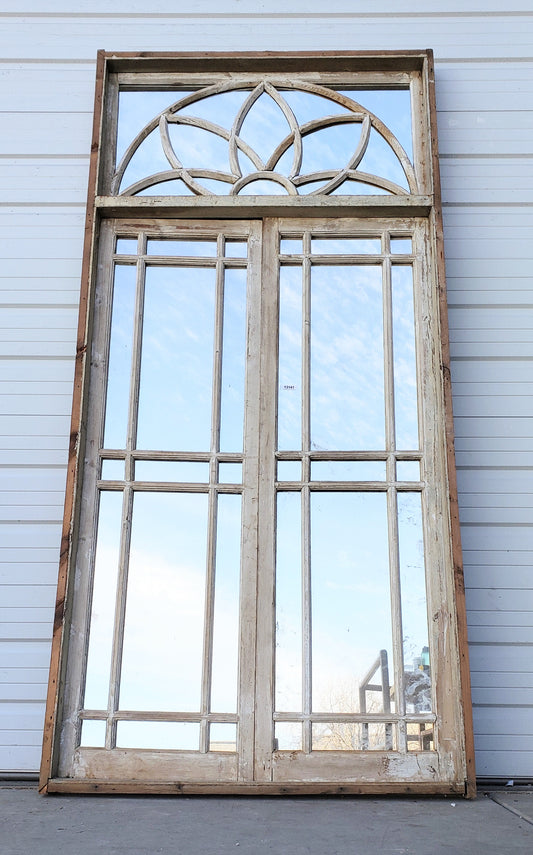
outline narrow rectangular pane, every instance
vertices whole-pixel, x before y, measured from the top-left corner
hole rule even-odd
[[[396,465],[397,481],[420,481],[420,461],[397,461]]]
[[[392,281],[393,329],[396,442],[397,449],[415,449],[419,448],[418,427],[417,378],[416,363],[414,313],[413,286],[413,271],[411,266],[392,265]]]
[[[135,465],[135,481],[145,481],[175,483],[209,483],[209,463],[200,461],[176,461],[154,460],[136,460]]]
[[[200,727],[197,722],[160,722],[118,721],[117,728],[116,748],[123,748],[161,750],[181,750],[198,751]]]
[[[238,663],[239,637],[240,554],[241,534],[241,495],[218,495],[215,592],[212,665],[211,710],[217,713],[229,713],[236,712],[237,706]]]
[[[200,710],[206,565],[208,496],[203,494],[165,493],[136,493],[134,497],[120,696],[120,709],[166,711],[196,711]]]
[[[319,255],[331,254],[340,255],[350,255],[373,254],[377,255],[381,253],[381,240],[379,237],[373,238],[317,238],[313,237],[311,241],[311,253]]]
[[[420,493],[398,493],[398,527],[404,659],[406,711],[418,713],[432,711],[431,693],[431,664],[429,658],[428,631],[421,498]]]
[[[376,449],[385,446],[383,318],[381,267],[355,266],[327,266],[313,267],[311,275],[311,449],[323,450]]]
[[[342,722],[337,721],[326,723],[314,723],[312,730],[312,751],[324,750],[337,751],[364,751],[373,750],[377,751],[396,750],[396,730],[393,724],[377,722],[368,723],[354,722]]]
[[[388,688],[361,696],[369,670],[373,672],[381,651],[387,651],[390,671],[392,675],[392,642],[388,548],[387,507],[385,493],[311,493],[311,552],[313,712],[379,712],[385,710],[391,697]],[[382,685],[378,670],[371,682]]]
[[[299,492],[287,492],[277,494],[276,561],[276,637],[275,680],[276,690],[275,707],[277,711],[302,712],[302,568],[301,545],[301,496]]]
[[[211,723],[209,733],[209,751],[222,752],[235,752],[237,739],[237,725],[233,723]]]
[[[105,748],[106,732],[106,721],[101,721],[83,720],[82,725],[80,744],[83,747]]]
[[[280,254],[287,255],[295,255],[303,253],[303,245],[302,238],[282,238],[280,241]]]
[[[170,256],[197,257],[216,257],[217,253],[217,240],[171,240],[149,239],[147,242],[147,255]]]
[[[125,464],[124,460],[110,459],[102,459],[101,478],[103,480],[124,480],[125,476]]]
[[[302,270],[300,266],[293,267],[281,266],[280,271],[279,342],[278,409],[278,448],[282,450],[301,450],[302,436],[302,325],[303,321],[302,308]]]
[[[242,483],[242,463],[229,463],[223,462],[219,464],[219,483],[224,484],[238,484]]]
[[[386,481],[386,461],[364,461],[311,461],[311,479],[314,481],[330,481],[334,482],[347,481]]]
[[[127,434],[134,319],[136,283],[136,266],[115,265],[113,297],[107,385],[104,438],[104,448],[125,448]]]
[[[246,284],[247,272],[243,269],[234,269],[225,271],[224,292],[222,366],[221,397],[220,450],[228,452],[242,451],[243,445],[246,344]]]
[[[277,475],[278,481],[301,481],[302,475],[302,464],[300,460],[294,461],[290,460],[288,461],[285,460],[277,462]]]
[[[137,250],[138,244],[137,239],[123,238],[118,238],[116,242],[116,254],[131,255],[137,255]]]
[[[276,750],[282,751],[286,750],[295,751],[302,751],[302,724],[299,722],[276,722],[275,729]]]
[[[89,641],[84,700],[84,709],[107,709],[109,687],[119,562],[123,493],[119,492],[101,492],[100,497],[93,587],[89,633]]]
[[[215,294],[215,270],[204,268],[168,268],[148,267],[146,273],[146,286],[140,384],[137,447],[146,449],[208,451],[211,443],[211,422]]]

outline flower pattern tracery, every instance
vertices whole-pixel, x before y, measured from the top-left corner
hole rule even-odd
[[[347,181],[355,181],[388,193],[402,195],[418,192],[415,172],[407,154],[396,137],[378,117],[349,97],[328,87],[301,81],[276,81],[276,85],[266,80],[251,82],[247,79],[229,81],[205,87],[187,95],[158,114],[142,129],[128,147],[113,176],[111,188],[112,195],[134,195],[159,184],[180,179],[193,194],[206,196],[217,195],[202,182],[212,180],[228,184],[228,195],[237,195],[246,187],[256,181],[266,180],[280,187],[280,191],[295,197],[308,184],[319,185],[304,195],[330,194]],[[347,124],[354,125],[354,150],[347,162],[334,169],[323,169],[301,174],[305,138],[326,128]],[[170,129],[172,125],[190,126],[206,131],[227,142],[230,171],[194,166],[185,166],[171,139]],[[263,95],[268,96],[285,117],[289,131],[284,138],[278,140],[268,158],[262,159],[242,135],[243,125],[254,104]],[[408,190],[385,176],[362,171],[359,167],[368,147],[372,128],[381,136],[397,159],[405,176]],[[169,169],[146,176],[123,188],[123,181],[127,168],[145,139],[158,130]],[[230,125],[224,127],[210,120],[181,111],[204,99],[235,90],[244,90],[248,93]],[[283,93],[288,90],[309,93],[341,107],[343,111],[322,116],[300,124]],[[244,154],[255,170],[243,175],[238,153]],[[291,168],[282,168],[282,157],[292,150]]]

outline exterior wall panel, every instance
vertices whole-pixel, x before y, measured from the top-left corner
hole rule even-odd
[[[96,50],[376,50],[432,47],[435,51],[460,504],[470,627],[471,658],[478,775],[533,777],[533,538],[531,520],[533,505],[533,410],[531,405],[533,341],[532,227],[533,177],[531,162],[533,59],[533,22],[529,0],[514,0],[511,12],[498,0],[443,0],[433,3],[410,0],[400,8],[391,0],[360,4],[355,12],[351,0],[336,0],[330,10],[298,1],[227,0],[223,8],[209,0],[181,4],[160,0],[149,11],[141,0],[115,4],[112,14],[104,0],[79,0],[74,14],[63,0],[4,4],[0,22],[0,111],[3,131],[0,141],[0,425],[0,621],[0,770],[27,772],[38,768],[62,510],[93,95]]]

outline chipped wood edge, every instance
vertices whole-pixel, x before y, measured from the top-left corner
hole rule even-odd
[[[465,783],[465,797],[471,799],[476,798],[475,756],[471,693],[471,682],[467,630],[467,619],[458,499],[457,479],[454,444],[454,431],[448,319],[441,192],[437,133],[437,123],[433,51],[427,50],[427,71],[428,103],[430,115],[431,150],[434,194],[433,215],[433,226],[435,249],[435,270],[439,299],[445,431],[451,537],[455,598],[455,609],[457,624],[460,688],[464,726],[466,778]]]
[[[78,481],[79,450],[84,394],[84,380],[86,359],[90,285],[92,274],[92,250],[95,231],[95,203],[98,174],[98,158],[101,134],[104,86],[106,63],[104,51],[99,51],[97,55],[94,112],[89,170],[86,216],[83,250],[79,318],[77,335],[69,449],[57,589],[53,629],[49,679],[45,715],[39,786],[39,793],[49,793],[48,782],[53,773],[56,749],[55,731],[57,714],[61,700],[61,676],[64,663],[63,649],[68,587],[68,572],[76,522],[76,503],[75,499]]]

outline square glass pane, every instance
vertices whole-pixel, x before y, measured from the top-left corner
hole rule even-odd
[[[282,460],[284,461],[278,461],[277,466],[277,475],[278,481],[291,481],[300,482],[302,475],[302,465],[300,460],[292,461]]]
[[[236,241],[227,239],[225,243],[225,256],[228,258],[246,258],[248,253],[248,246],[247,241]]]
[[[83,747],[105,748],[106,732],[106,721],[83,720],[82,725],[80,744]]]
[[[101,480],[124,480],[125,476],[125,460],[109,459],[102,460],[101,475]]]
[[[431,751],[435,750],[434,735],[434,726],[430,723],[407,722],[406,726],[407,734],[407,748],[408,752],[412,752]]]
[[[398,481],[420,481],[420,461],[397,461],[396,466],[396,476]]]
[[[287,255],[298,255],[303,253],[303,243],[301,238],[282,238],[280,241],[280,254]]]
[[[302,751],[302,726],[301,722],[277,722],[275,725],[275,730],[276,750],[283,751]]]
[[[211,723],[209,730],[209,751],[220,752],[235,752],[237,749],[237,725],[233,723]]]
[[[116,253],[124,255],[136,255],[137,253],[138,243],[137,239],[123,238],[118,238],[116,242]]]
[[[242,463],[221,462],[219,465],[219,483],[224,484],[242,484]]]
[[[209,463],[200,461],[175,461],[153,460],[137,460],[135,464],[135,481],[142,481],[177,483],[209,483]]]
[[[364,461],[311,461],[311,479],[314,481],[330,481],[334,482],[349,481],[386,481],[386,461]]]
[[[390,243],[391,253],[396,254],[412,254],[412,238],[395,237],[391,236]]]
[[[160,750],[178,750],[199,751],[199,743],[200,725],[195,722],[164,722],[118,721],[117,728],[116,748],[125,748]]]

